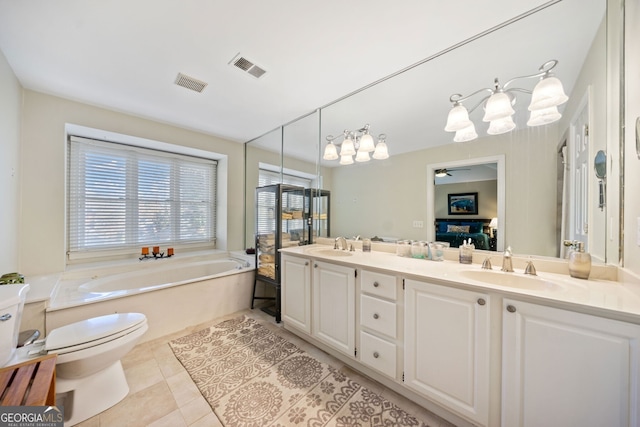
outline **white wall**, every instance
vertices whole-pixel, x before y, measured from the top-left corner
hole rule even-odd
[[[102,130],[224,154],[228,156],[227,203],[227,219],[226,230],[218,230],[227,239],[219,245],[224,249],[234,250],[242,248],[244,202],[243,198],[244,180],[244,149],[242,144],[164,124],[28,90],[25,90],[22,118],[21,158],[22,178],[22,209],[19,229],[20,245],[19,255],[21,272],[31,275],[62,271],[65,267],[65,173],[66,153],[65,124],[69,123]]]
[[[21,271],[19,260],[19,237],[18,230],[20,206],[19,192],[20,184],[20,131],[22,92],[21,86],[1,50],[0,52],[0,191],[1,199],[0,220],[0,274]]]

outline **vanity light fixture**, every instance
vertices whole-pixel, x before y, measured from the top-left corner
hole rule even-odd
[[[389,156],[386,142],[386,135],[381,133],[378,137],[378,142],[374,144],[374,138],[369,132],[369,124],[354,131],[344,130],[342,134],[336,137],[330,135],[326,137],[328,143],[324,151],[323,160],[335,160],[340,159],[340,165],[348,165],[354,163],[354,154],[356,162],[366,162],[373,158],[379,160],[387,159]],[[344,139],[340,142],[334,142],[341,137]],[[338,154],[338,145],[341,151]]]
[[[560,119],[561,115],[556,108],[568,100],[560,80],[550,72],[557,64],[558,60],[551,60],[544,63],[535,74],[513,78],[501,86],[497,78],[495,78],[493,87],[480,89],[466,96],[459,94],[451,94],[450,101],[453,105],[448,116],[445,131],[455,132],[454,141],[459,142],[470,141],[478,137],[474,124],[469,118],[469,113],[475,110],[478,106],[483,105],[485,112],[482,121],[490,123],[486,134],[496,135],[508,132],[517,127],[511,116],[515,113],[513,107],[517,100],[515,92],[520,92],[531,94],[531,101],[527,110],[531,111],[527,126],[538,126],[552,123]],[[532,91],[524,88],[509,87],[515,80],[541,78]],[[487,92],[474,107],[468,110],[462,103],[483,92]]]

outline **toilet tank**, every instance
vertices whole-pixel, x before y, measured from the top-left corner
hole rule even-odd
[[[17,346],[21,317],[27,293],[29,289],[29,284],[10,284],[6,285],[0,285],[0,367],[4,366],[12,357]]]

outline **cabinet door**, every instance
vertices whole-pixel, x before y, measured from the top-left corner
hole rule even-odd
[[[489,403],[489,370],[490,332],[489,325],[490,313],[488,296],[480,293],[452,288],[405,279],[405,384],[417,392],[438,403],[483,425],[488,425]]]
[[[292,326],[307,333],[311,334],[311,288],[310,261],[306,259],[282,255],[282,316],[284,321],[288,326]]]
[[[350,356],[354,356],[355,346],[355,268],[341,266],[315,261],[313,272],[313,335],[320,340]]]
[[[503,300],[503,370],[502,425],[530,427],[538,426],[555,427],[575,426],[588,427],[638,426],[640,406],[638,391],[640,355],[638,349],[640,338],[640,326],[584,314],[521,302]]]

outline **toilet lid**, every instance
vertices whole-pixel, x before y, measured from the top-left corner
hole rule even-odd
[[[134,329],[139,325],[146,322],[146,317],[140,313],[117,313],[84,320],[55,329],[46,337],[45,348],[47,352],[55,352],[65,348],[71,347],[103,339],[110,336],[119,334],[130,329]]]

